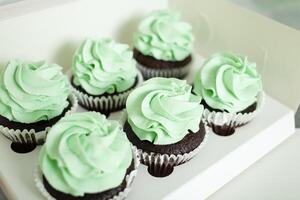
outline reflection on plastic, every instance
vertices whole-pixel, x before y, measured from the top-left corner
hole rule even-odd
[[[294,0],[241,0],[229,0],[233,2],[260,13],[273,19],[280,22],[292,27],[300,30],[300,1]]]

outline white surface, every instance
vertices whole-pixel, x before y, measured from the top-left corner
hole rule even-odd
[[[46,9],[61,5],[62,4],[69,2],[75,1],[77,0],[9,0],[1,2],[1,0],[0,1],[0,21],[5,20],[16,17],[21,17],[27,14],[29,14],[38,11],[42,11]]]
[[[24,1],[22,0],[0,0],[0,6],[2,6],[7,4],[16,3],[14,2]]]
[[[130,43],[132,34],[140,17],[150,10],[166,6],[166,1],[158,0],[151,1],[151,6],[147,1],[139,0],[134,0],[129,4],[134,6],[128,6],[128,2],[115,0],[107,2],[102,7],[104,1],[96,0],[80,1],[0,22],[0,43],[5,49],[0,56],[1,64],[14,57],[30,60],[45,59],[56,62],[66,67],[70,64],[71,56],[79,41],[88,36],[112,36],[120,41]],[[298,93],[295,87],[289,89],[293,96],[281,94],[292,82],[297,83],[298,77],[296,72],[298,68],[299,44],[299,32],[295,31],[249,12],[243,11],[236,7],[223,2],[219,3],[213,1],[179,1],[172,0],[171,5],[186,13],[190,13],[189,17],[193,17],[194,27],[197,31],[198,49],[206,53],[210,53],[221,50],[232,50],[244,53],[260,64],[266,64],[269,68],[265,76],[268,89],[276,96],[292,107],[297,103]],[[191,162],[177,168],[173,175],[165,179],[156,179],[149,176],[142,166],[129,199],[157,199],[155,195],[161,195],[166,191],[177,188],[201,170],[209,161],[213,163],[220,154],[228,152],[229,144],[233,149],[237,143],[241,144],[248,137],[254,137],[257,132],[257,128],[265,122],[266,124],[278,117],[288,113],[287,108],[274,109],[275,102],[266,105],[266,112],[246,127],[238,130],[240,134],[227,138],[222,138],[212,135],[208,144],[198,156]],[[32,174],[36,158],[36,153],[25,155],[18,155],[9,151],[8,142],[0,137],[0,154],[1,158],[0,167],[0,173],[5,191],[10,194],[10,199],[41,199],[32,183]],[[236,180],[231,184],[236,184],[233,189],[222,189],[220,196],[216,195],[212,198],[221,199],[241,199],[243,193],[235,190],[238,184],[246,194],[247,186],[253,189],[247,192],[248,197],[260,197],[260,190],[263,197],[264,184],[272,184],[273,181],[259,180],[259,172],[255,177],[253,172],[251,177],[256,178],[243,188]],[[199,23],[203,19],[195,14],[203,12],[208,19],[209,25],[215,28],[210,41],[206,41],[200,35],[206,36],[200,27],[207,27]],[[278,127],[272,135],[287,137],[290,132],[282,131],[286,124]],[[197,187],[189,195],[198,195],[199,199],[205,196],[201,192],[202,187]],[[277,194],[284,198],[284,192],[280,194],[280,184],[273,192],[271,186],[267,193]],[[277,137],[271,137],[266,142],[271,142],[275,146]],[[265,49],[270,50],[268,60],[265,60]],[[165,189],[164,191],[151,189],[153,185]],[[138,193],[138,188],[143,189],[149,185],[149,190]],[[292,112],[286,116],[290,123],[293,119]],[[220,177],[213,179],[203,179],[207,183],[214,180],[219,181]],[[246,153],[258,154],[256,146],[253,150]],[[231,167],[236,167],[237,161],[229,163]],[[221,181],[212,188],[217,188],[222,185]],[[296,192],[296,189],[288,190],[286,186],[285,191]],[[297,157],[296,151],[292,151],[292,155]],[[267,148],[271,145],[267,143],[263,147]],[[112,8],[120,9],[111,12]],[[280,156],[288,156],[286,153]],[[274,157],[278,160],[282,157]],[[286,170],[287,168],[276,168]],[[249,194],[251,191],[256,194]],[[202,38],[205,43],[201,43]],[[299,183],[295,181],[291,183]]]
[[[10,59],[17,58],[29,61],[45,59],[50,62],[55,62],[67,69],[71,66],[72,57],[76,49],[83,40],[88,37],[98,38],[103,37],[111,37],[120,42],[131,44],[132,38],[132,33],[137,29],[137,24],[144,15],[155,9],[162,9],[167,7],[167,0],[151,0],[150,4],[148,0],[130,0],[130,2],[117,0],[57,0],[27,0],[18,3],[12,4],[6,6],[0,7],[0,44],[6,51],[1,51],[0,58],[0,67],[4,66]],[[25,10],[32,10],[32,9],[40,11],[26,13],[26,15],[11,18],[1,21],[1,16],[5,17],[14,13],[21,13]],[[40,10],[35,7],[48,7],[50,8]],[[58,6],[52,6],[57,4],[62,4]]]
[[[281,145],[261,160],[252,166],[235,179],[211,196],[208,200],[300,200],[300,192],[299,188],[300,184],[300,159],[299,155],[300,139],[300,129],[297,129],[295,134]]]
[[[249,60],[257,63],[258,68],[262,74],[264,87],[266,92],[295,111],[298,107],[300,100],[300,94],[299,89],[300,81],[299,77],[300,71],[299,63],[300,41],[300,31],[277,22],[269,18],[254,12],[248,9],[245,9],[231,2],[222,0],[171,0],[169,2],[171,7],[181,11],[185,19],[191,22],[196,36],[196,50],[204,56],[208,56],[217,52],[224,51],[231,51],[248,56]],[[267,0],[256,0],[257,3],[262,2]]]
[[[266,106],[257,118],[249,124],[237,130],[236,134],[229,137],[221,137],[211,133],[207,144],[194,159],[187,163],[176,168],[172,175],[163,179],[150,176],[147,172],[145,166],[141,166],[129,197],[128,200],[153,200],[165,198],[166,199],[177,199],[182,195],[188,195],[188,199],[202,199],[208,196],[219,188],[262,156],[275,146],[287,138],[294,132],[293,113],[288,109],[269,97],[266,98]],[[35,200],[41,199],[40,195],[34,186],[32,174],[36,165],[37,154],[38,150],[24,155],[17,154],[11,151],[9,147],[9,141],[1,136],[0,141],[0,155],[1,159],[0,166],[1,181],[3,186],[4,192],[8,195],[9,199],[23,200],[26,195],[26,199]]]
[[[241,5],[252,10],[260,13],[280,22],[300,30],[300,20],[299,22],[300,14],[300,1],[294,0],[274,1],[276,0],[229,0],[231,1]]]
[[[264,87],[267,93],[279,100],[293,109],[297,109],[300,99],[298,88],[300,81],[298,77],[299,72],[300,32],[249,10],[242,8],[228,1],[220,0],[151,0],[150,4],[148,0],[128,0],[124,1],[116,0],[28,0],[0,7],[0,43],[3,50],[0,55],[0,67],[6,64],[9,59],[16,58],[30,61],[35,60],[45,60],[58,63],[67,69],[70,67],[73,53],[80,42],[87,37],[98,37],[109,36],[121,42],[132,44],[132,37],[140,19],[153,10],[169,6],[182,12],[184,18],[192,23],[196,37],[196,51],[206,56],[221,51],[231,51],[247,55],[251,61],[256,62],[263,75]],[[21,16],[8,19],[12,12]],[[61,2],[71,2],[58,6],[51,6]],[[43,7],[49,7],[49,9],[38,9],[39,5]],[[30,12],[30,10],[40,10],[35,12]],[[7,19],[1,22],[1,18]],[[23,15],[24,11],[28,14]],[[283,90],[286,94],[282,95]]]

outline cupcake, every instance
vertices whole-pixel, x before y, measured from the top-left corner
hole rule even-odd
[[[234,133],[236,127],[239,127],[247,123],[254,118],[262,106],[263,102],[263,93],[261,77],[257,71],[256,64],[248,61],[247,57],[238,55],[231,53],[220,53],[212,56],[204,62],[203,66],[196,75],[194,82],[194,87],[193,92],[203,97],[202,103],[205,109],[203,115],[205,119],[212,128],[215,133],[221,135],[230,135]]]
[[[74,55],[72,69],[73,75],[71,79],[74,94],[78,97],[80,105],[88,110],[97,111],[106,115],[112,112],[122,110],[125,106],[128,95],[142,80],[141,75],[139,75],[136,67],[136,63],[133,57],[133,53],[129,49],[128,45],[123,44],[119,44],[110,39],[103,39],[95,40],[87,39],[81,45]]]
[[[120,124],[116,121],[107,120],[104,115],[96,112],[86,112],[84,113],[77,113],[64,117],[54,126],[50,130],[45,143],[42,148],[39,155],[39,166],[35,176],[35,183],[42,195],[49,200],[95,200],[124,199],[127,195],[136,173],[139,162],[137,156],[137,151],[131,145],[122,129]]]
[[[14,142],[25,144],[41,144],[44,142],[48,129],[53,125],[61,118],[67,114],[76,110],[77,104],[77,100],[70,92],[70,87],[67,76],[62,73],[62,68],[56,64],[49,64],[45,62],[27,63],[17,60],[11,60],[1,72],[0,77],[0,132]]]
[[[152,175],[158,177],[163,177],[171,174],[175,166],[184,163],[190,159],[198,152],[207,132],[206,125],[201,119],[203,108],[200,104],[201,98],[191,94],[192,87],[186,83],[186,81],[173,78],[160,78],[156,77],[148,80],[130,94],[127,100],[126,106],[127,114],[127,120],[124,125],[124,129],[130,142],[138,148],[142,163],[148,166],[148,172]]]
[[[152,13],[148,16],[139,24],[138,29],[134,36],[134,56],[138,63],[138,67],[146,80],[152,77],[168,77],[183,78],[188,74],[192,57],[194,37],[192,33],[192,27],[187,23],[180,20],[180,14],[170,10],[160,10]]]

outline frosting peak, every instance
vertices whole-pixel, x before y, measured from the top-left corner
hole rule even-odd
[[[200,104],[201,98],[191,94],[192,87],[186,83],[186,81],[173,78],[152,78],[145,82],[130,94],[127,100],[126,107],[128,115],[128,122],[136,135],[138,136],[140,140],[147,140],[157,145],[171,144],[179,141],[184,138],[184,136],[188,134],[190,129],[193,132],[198,131],[203,110],[203,106]]]
[[[78,113],[66,116],[60,120],[57,124],[50,129],[45,143],[41,150],[39,157],[39,164],[43,174],[52,187],[59,191],[76,196],[84,196],[84,194],[99,193],[118,186],[121,184],[125,177],[127,168],[129,167],[132,161],[132,153],[131,146],[125,134],[122,130],[120,124],[116,121],[107,120],[104,115],[94,112],[88,112],[84,113]]]
[[[176,12],[168,10],[159,10],[152,13],[141,22],[138,28],[138,30],[134,37],[134,44],[135,48],[145,55],[152,56],[158,60],[171,61],[182,61],[192,53],[193,47],[194,37],[192,33],[192,27],[187,23],[180,20],[180,14]]]
[[[238,112],[243,110],[257,101],[257,96],[260,91],[262,91],[262,83],[261,78],[256,69],[256,64],[248,61],[247,57],[238,55],[231,53],[218,53],[206,60],[199,72],[196,76],[194,84],[194,92],[199,95],[201,95],[207,104],[211,107],[216,109],[225,110],[229,112]]]
[[[0,114],[10,120],[23,123],[31,123],[43,120],[48,120],[61,114],[64,108],[68,106],[68,102],[67,99],[70,92],[69,87],[68,79],[62,72],[62,68],[56,64],[49,64],[43,61],[34,63],[26,63],[16,60],[12,60],[7,65],[0,75]]]
[[[97,40],[87,39],[82,44],[76,52],[73,59],[73,65],[72,67],[74,79],[74,83],[76,86],[80,86],[88,93],[92,95],[100,95],[106,93],[112,94],[112,93],[124,91],[132,87],[135,82],[137,75],[136,61],[133,58],[133,54],[128,45],[116,43],[116,42],[110,39],[101,39]]]

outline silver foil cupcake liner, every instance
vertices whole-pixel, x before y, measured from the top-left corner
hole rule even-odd
[[[37,145],[43,144],[46,138],[46,136],[48,132],[51,127],[47,127],[42,131],[38,131],[38,132],[33,129],[27,130],[29,129],[22,129],[24,130],[16,129],[10,129],[4,126],[0,125],[0,132],[7,138],[13,142],[25,144],[39,144]],[[72,105],[70,109],[64,114],[67,115],[75,112],[78,106],[78,104],[76,96],[72,94],[70,94],[68,98]]]
[[[139,71],[138,74],[138,78],[136,86],[126,91],[121,93],[98,97],[92,96],[86,93],[84,93],[80,91],[73,87],[72,86],[72,91],[78,99],[79,104],[86,109],[90,110],[91,111],[96,111],[101,113],[107,115],[112,112],[119,111],[123,109],[125,107],[127,98],[130,93],[143,82],[143,78],[141,73]]]
[[[265,95],[263,91],[258,94],[257,105],[255,111],[247,113],[241,114],[243,113],[233,113],[223,112],[209,111],[208,109],[204,109],[203,116],[203,118],[207,123],[211,128],[212,126],[213,132],[214,132],[219,135],[226,136],[233,134],[235,132],[235,128],[242,126],[246,124],[252,120],[261,110],[265,102]]]
[[[181,79],[187,76],[191,68],[191,63],[190,63],[185,66],[176,68],[158,69],[150,68],[142,65],[138,63],[137,66],[138,68],[141,72],[145,80],[155,77],[164,77],[169,78],[174,77],[172,78],[177,78]]]
[[[192,159],[207,142],[210,129],[209,128],[206,123],[205,121],[205,134],[204,138],[202,142],[197,148],[190,152],[183,154],[174,155],[174,154],[169,155],[167,154],[163,154],[152,152],[149,153],[142,150],[143,149],[138,149],[138,151],[141,163],[147,166],[148,167],[148,171],[152,176],[159,177],[165,177],[169,175],[173,172],[175,166],[181,165],[182,164]]]
[[[110,198],[110,200],[124,200],[128,195],[131,189],[132,184],[137,174],[137,169],[140,163],[139,159],[138,149],[137,151],[136,147],[132,146],[132,151],[134,162],[134,168],[130,173],[126,175],[125,179],[126,183],[126,186],[123,191],[121,191],[116,195]],[[37,188],[43,197],[47,200],[57,200],[49,194],[45,188],[43,182],[43,175],[41,169],[38,167],[37,167],[34,174],[34,181]]]

